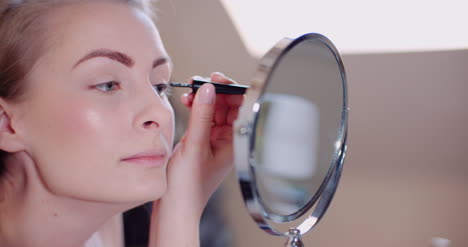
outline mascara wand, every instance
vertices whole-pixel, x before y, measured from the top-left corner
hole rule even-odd
[[[193,84],[183,83],[168,83],[173,87],[181,87],[192,88],[192,92],[195,94],[197,91],[203,84],[208,83],[212,84],[215,86],[215,90],[217,94],[245,94],[246,90],[250,87],[249,86],[236,84],[225,84],[217,83],[209,81],[197,80],[193,80]]]

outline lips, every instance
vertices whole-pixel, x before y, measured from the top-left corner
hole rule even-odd
[[[165,150],[150,150],[148,151],[143,152],[121,159],[124,162],[130,163],[138,165],[151,166],[161,166],[165,164],[166,160],[167,154]]]

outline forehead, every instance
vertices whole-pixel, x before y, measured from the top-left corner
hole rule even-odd
[[[167,56],[156,28],[150,18],[140,11],[129,6],[123,3],[96,1],[95,2],[77,3],[69,4],[59,7],[49,14],[46,21],[47,31],[50,33],[53,50],[65,52],[70,57],[77,55],[82,55],[94,49],[103,48],[117,50],[138,58],[152,60],[156,57]]]

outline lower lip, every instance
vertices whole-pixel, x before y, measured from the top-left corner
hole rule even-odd
[[[146,167],[163,167],[165,164],[165,160],[166,162],[165,156],[153,156],[149,157],[139,157],[127,159],[122,160],[122,161],[136,165]]]

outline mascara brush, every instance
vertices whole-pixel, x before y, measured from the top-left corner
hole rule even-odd
[[[184,83],[168,83],[173,87],[181,87],[192,88],[192,92],[195,94],[197,91],[203,84],[208,83],[212,84],[215,86],[215,90],[217,94],[245,94],[246,90],[250,87],[249,86],[236,84],[225,84],[217,83],[209,81],[200,80],[194,79],[192,84]]]

